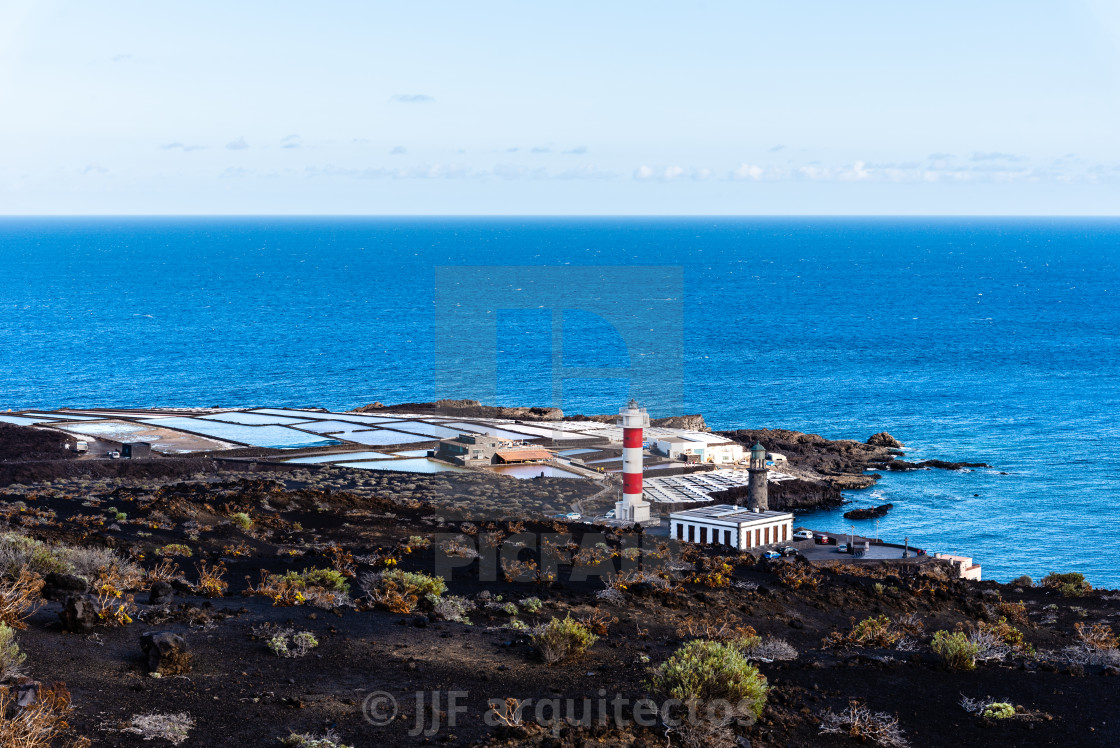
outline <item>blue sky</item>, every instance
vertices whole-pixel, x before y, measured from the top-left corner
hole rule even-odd
[[[1102,0],[873,1],[599,2],[222,2],[162,3],[102,0],[76,3],[0,0],[0,214],[344,213],[349,214],[1116,214],[1120,206],[1120,3]]]

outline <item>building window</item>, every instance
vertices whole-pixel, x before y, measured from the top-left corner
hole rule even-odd
[[[766,527],[764,530],[764,537],[765,543],[763,544],[769,545],[771,541],[770,540],[770,527]]]

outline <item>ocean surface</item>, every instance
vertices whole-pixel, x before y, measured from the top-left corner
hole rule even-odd
[[[635,314],[649,314],[649,331],[665,330],[665,377],[678,395],[647,404],[656,416],[670,408],[703,413],[713,428],[781,427],[862,440],[883,429],[905,442],[910,459],[936,458],[990,463],[994,470],[887,474],[874,489],[848,494],[854,505],[895,504],[877,528],[882,538],[975,557],[989,579],[1081,569],[1095,586],[1120,586],[1120,221],[1100,219],[466,219],[268,218],[4,219],[0,219],[0,408],[187,405],[352,407],[372,402],[420,401],[463,394],[436,390],[437,267],[469,265],[573,267],[574,283],[601,274],[600,302],[626,304],[642,296],[626,266],[654,267],[679,276],[680,297],[644,299]],[[552,405],[560,391],[552,386],[555,315],[545,305],[497,312],[493,336],[479,335],[478,355],[496,363],[495,403]],[[624,367],[632,364],[615,329],[593,313],[562,311],[564,367]],[[566,383],[559,404],[569,412],[616,412],[627,382],[606,376]],[[838,510],[808,514],[798,521],[836,533],[851,527]],[[857,533],[875,533],[875,522],[856,522]]]

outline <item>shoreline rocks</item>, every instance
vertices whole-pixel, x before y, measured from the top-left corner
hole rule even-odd
[[[904,445],[887,432],[883,431],[873,435],[867,439],[866,444],[873,446],[895,449],[902,449]]]
[[[889,510],[893,508],[893,504],[889,503],[874,507],[855,509],[846,512],[842,515],[846,519],[858,520],[865,519],[876,519],[885,516]]]

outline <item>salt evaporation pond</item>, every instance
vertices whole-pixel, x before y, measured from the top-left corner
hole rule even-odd
[[[313,464],[335,462],[342,460],[349,460],[347,461],[359,460],[392,459],[395,455],[369,451],[363,451],[361,452],[348,452],[323,455],[316,455],[304,457],[292,458],[284,461],[290,463]]]
[[[303,423],[306,419],[288,417],[254,413],[236,412],[229,412],[200,416],[203,419],[246,425],[285,425]]]
[[[329,446],[341,444],[338,440],[317,438],[312,435],[281,426],[271,425],[253,426],[204,420],[186,417],[168,417],[162,418],[142,419],[146,423],[156,427],[182,430],[233,442],[266,448],[287,449],[321,446]]]
[[[148,427],[128,423],[112,422],[98,422],[94,423],[87,423],[59,424],[58,428],[76,433],[92,436],[103,436],[112,440],[126,439],[139,432],[148,431]]]
[[[0,422],[10,423],[15,425],[28,426],[37,423],[43,422],[47,419],[42,419],[30,418],[18,416],[0,415]]]
[[[473,433],[485,433],[496,438],[514,440],[523,440],[534,437],[528,434],[505,430],[485,425],[462,422],[447,422],[446,426]]]
[[[254,413],[302,418],[309,420],[339,420],[357,423],[378,424],[402,420],[399,418],[392,418],[377,416],[370,416],[358,414],[343,414],[318,411],[306,411],[286,409],[257,409],[252,411]]]
[[[387,471],[396,471],[416,473],[461,472],[471,472],[466,468],[449,465],[425,458],[412,458],[409,459],[382,461],[335,463],[337,466],[364,469]]]
[[[415,435],[385,430],[377,430],[375,431],[364,431],[348,433],[341,437],[348,441],[371,446],[384,446],[432,441],[431,437]]]
[[[494,466],[489,469],[504,475],[522,479],[530,479],[542,476],[546,477],[567,478],[582,478],[582,476],[567,470],[550,465],[518,464],[520,465],[504,465]]]

